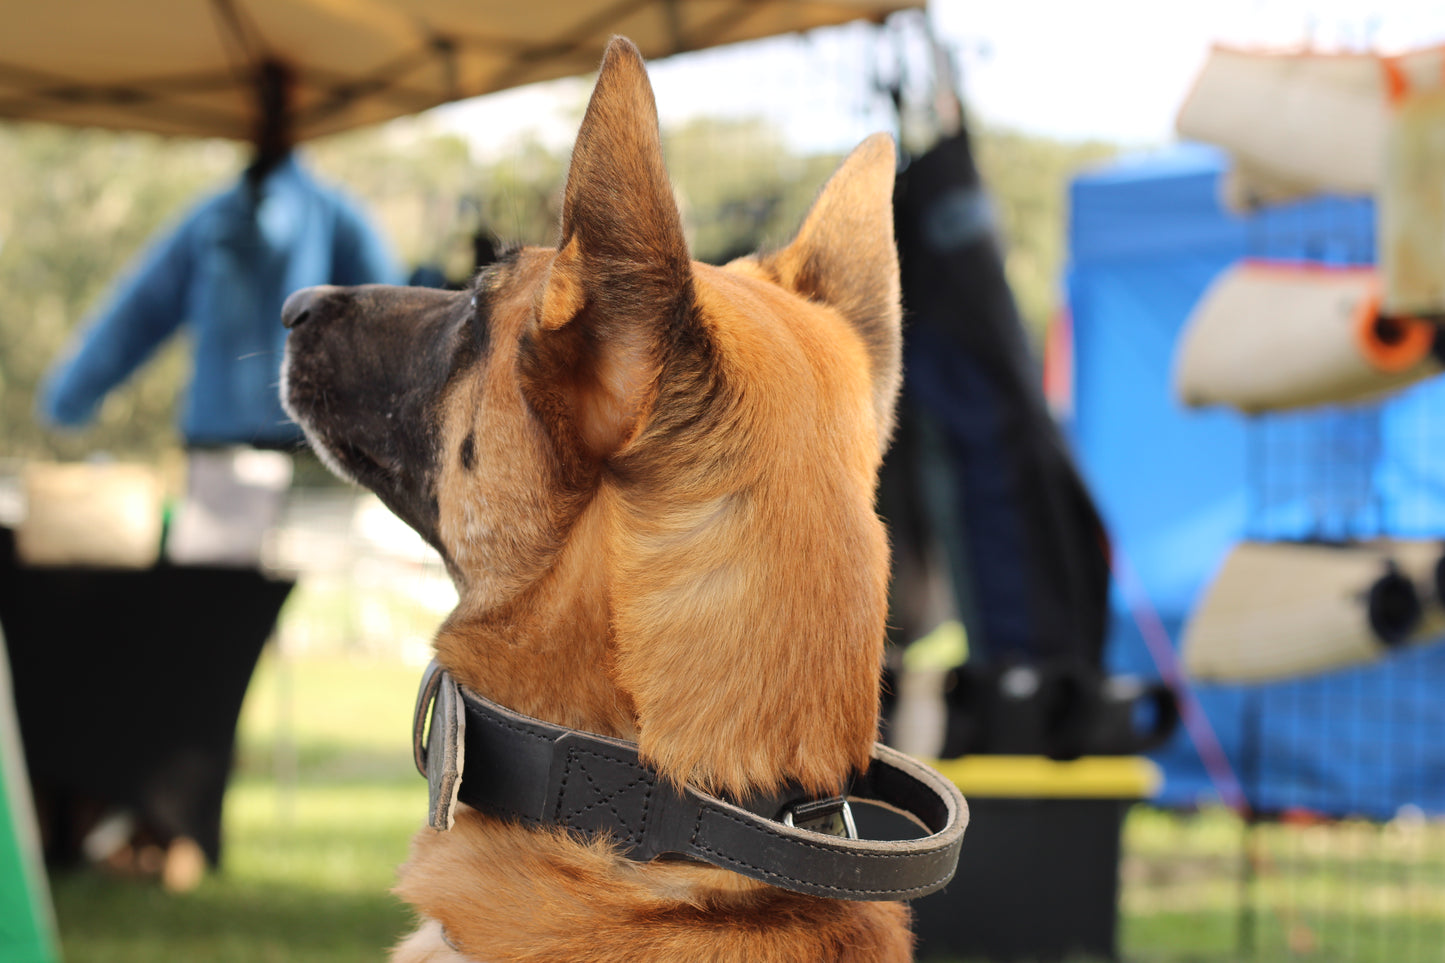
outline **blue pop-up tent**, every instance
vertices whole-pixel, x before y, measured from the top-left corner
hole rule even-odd
[[[1227,160],[1215,149],[1186,145],[1123,160],[1079,177],[1072,183],[1068,296],[1073,331],[1074,399],[1069,429],[1079,462],[1111,532],[1118,562],[1132,577],[1115,579],[1108,657],[1114,671],[1151,675],[1159,671],[1141,632],[1155,613],[1176,645],[1185,619],[1230,547],[1242,539],[1431,538],[1445,536],[1445,379],[1436,378],[1381,404],[1247,418],[1229,411],[1188,411],[1175,400],[1170,383],[1177,336],[1191,309],[1212,279],[1241,256],[1368,264],[1374,249],[1372,205],[1364,199],[1318,198],[1244,217],[1224,210],[1218,197]],[[1365,667],[1292,682],[1250,687],[1199,686],[1200,702],[1253,807],[1388,817],[1406,803],[1445,812],[1445,646],[1428,644]],[[1163,802],[1188,805],[1215,793],[1190,736],[1182,731],[1157,757],[1167,773]]]

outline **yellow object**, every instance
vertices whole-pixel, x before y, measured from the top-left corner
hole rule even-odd
[[[955,783],[965,796],[992,798],[1143,799],[1156,795],[1162,786],[1163,777],[1159,767],[1147,758],[1135,756],[1093,756],[1063,763],[1040,756],[976,755],[955,759],[931,762],[932,766]]]
[[[903,656],[904,668],[910,671],[943,671],[963,664],[968,658],[968,643],[966,629],[959,620],[948,620],[940,624],[930,632],[914,642],[905,649]]]

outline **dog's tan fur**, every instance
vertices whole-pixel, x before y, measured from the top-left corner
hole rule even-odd
[[[437,636],[437,657],[462,684],[518,711],[576,728],[638,741],[644,758],[669,779],[741,796],[795,782],[817,795],[835,794],[851,772],[866,767],[876,731],[877,683],[886,614],[887,544],[872,501],[899,380],[899,294],[890,215],[895,152],[886,136],[865,141],[830,181],[791,246],[717,269],[690,261],[663,162],[651,89],[636,49],[620,39],[610,46],[572,158],[558,249],[527,248],[478,282],[489,319],[486,352],[448,381],[436,407],[435,541],[448,557],[462,600]],[[396,891],[424,917],[423,927],[396,950],[395,961],[893,961],[912,955],[902,904],[847,902],[797,895],[699,864],[627,861],[602,842],[518,826],[463,808],[451,832],[420,832]]]

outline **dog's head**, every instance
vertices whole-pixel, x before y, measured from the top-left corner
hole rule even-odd
[[[794,780],[815,791],[833,790],[850,769],[865,767],[876,726],[877,682],[886,611],[887,541],[873,508],[877,468],[889,436],[899,373],[899,292],[890,207],[895,161],[891,139],[876,135],[855,150],[823,190],[795,240],[784,249],[717,268],[691,262],[663,160],[651,88],[637,49],[620,38],[610,44],[572,156],[557,249],[521,248],[490,267],[464,293],[389,287],[316,288],[294,294],[283,311],[290,335],[283,377],[284,402],[328,465],[373,490],[444,555],[462,599],[436,640],[439,657],[462,682],[514,708],[564,724],[639,740],[644,754],[667,775],[738,793]]]

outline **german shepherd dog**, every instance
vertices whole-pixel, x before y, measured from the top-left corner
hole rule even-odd
[[[662,154],[653,94],[638,49],[621,37],[610,43],[576,142],[565,187],[559,247],[515,249],[460,292],[378,286],[309,289],[291,296],[283,315],[291,331],[281,387],[286,405],[332,470],[373,490],[441,553],[461,599],[435,638],[437,662],[462,686],[512,710],[571,728],[632,741],[661,778],[737,799],[792,784],[823,797],[868,765],[875,735],[887,603],[888,539],[874,508],[877,469],[889,441],[900,378],[900,291],[892,224],[893,142],[884,134],[865,140],[826,184],[792,243],[718,268],[691,261]],[[530,961],[892,961],[912,958],[905,904],[845,901],[789,892],[701,862],[623,859],[609,840],[523,825],[460,806],[451,831],[421,830],[396,890],[422,918],[392,956],[403,963]]]

